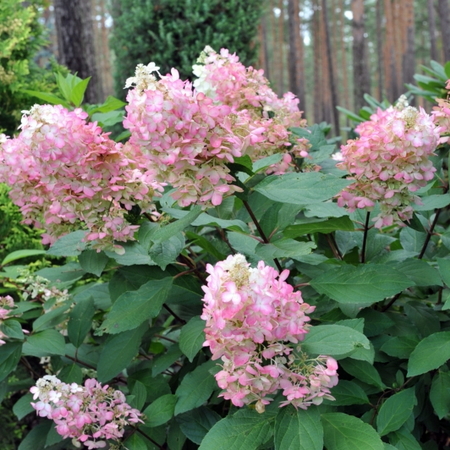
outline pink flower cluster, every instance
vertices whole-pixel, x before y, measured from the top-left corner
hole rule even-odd
[[[97,125],[86,121],[87,114],[80,109],[69,111],[59,105],[36,105],[23,115],[20,134],[12,140],[0,135],[0,181],[11,185],[10,197],[21,209],[25,222],[47,230],[42,239],[44,243],[51,243],[66,233],[83,228],[89,230],[85,240],[98,242],[97,247],[114,249],[113,241],[124,241],[132,239],[137,227],[128,223],[124,216],[137,203],[145,212],[153,213],[154,207],[151,201],[156,192],[162,190],[162,184],[155,182],[154,172],[145,166],[139,149],[129,144],[124,145],[115,143]]]
[[[211,47],[207,46],[202,53],[198,61],[200,64],[193,66],[193,72],[198,78],[194,83],[194,87],[220,104],[229,105],[233,112],[241,112],[247,116],[252,129],[257,130],[261,137],[249,147],[247,153],[254,161],[276,153],[284,153],[284,157],[281,162],[270,167],[268,173],[282,174],[286,172],[292,164],[292,157],[307,157],[307,151],[310,145],[307,139],[297,139],[295,145],[291,146],[290,139],[291,133],[288,128],[306,126],[306,120],[302,118],[302,113],[298,108],[299,100],[290,92],[284,94],[282,98],[278,98],[270,87],[268,79],[264,77],[264,70],[257,70],[252,67],[246,67],[239,61],[239,57],[222,48],[218,55]]]
[[[439,143],[446,143],[450,142],[450,80],[448,80],[446,84],[446,88],[448,92],[446,99],[436,99],[438,106],[433,108],[432,115],[434,122],[438,126],[438,130],[441,136]]]
[[[171,195],[183,207],[195,203],[219,205],[224,196],[240,190],[237,186],[230,185],[234,180],[226,164],[234,161],[235,157],[242,156],[247,146],[259,137],[250,131],[247,122],[238,114],[232,114],[229,106],[215,103],[202,93],[195,92],[190,82],[181,80],[177,71],[173,68],[171,73],[157,79],[152,73],[160,69],[151,62],[148,66],[138,65],[135,76],[127,80],[126,87],[136,86],[127,95],[126,115],[123,124],[131,133],[130,143],[139,147],[145,155],[149,167],[155,168],[157,181],[169,183],[175,190]]]
[[[103,386],[94,379],[87,379],[82,387],[75,383],[69,384],[63,383],[56,377],[52,375],[47,375],[38,380],[30,390],[34,400],[40,399],[35,403],[30,403],[40,417],[46,417],[53,420],[56,425],[56,431],[64,438],[73,438],[74,446],[82,442],[88,449],[103,448],[107,446],[106,440],[112,440],[117,441],[121,439],[126,425],[141,422],[139,411],[130,407],[126,402],[124,394],[120,391],[112,389],[107,385]]]
[[[260,261],[257,268],[251,268],[243,255],[237,254],[213,266],[207,264],[207,286],[202,287],[205,293],[202,319],[206,321],[204,345],[210,347],[213,359],[222,358],[222,370],[215,375],[217,383],[224,391],[220,395],[238,407],[255,402],[258,412],[262,412],[272,399],[270,395],[281,389],[287,400],[279,406],[291,405],[305,409],[312,404],[320,404],[324,398],[332,399],[329,389],[337,384],[337,364],[334,358],[323,356],[311,360],[298,345],[308,331],[309,314],[316,308],[303,302],[301,294],[285,281],[290,272],[286,270],[279,274],[276,270]]]
[[[12,311],[15,306],[14,300],[11,296],[7,295],[8,296],[0,296],[0,325],[6,320],[14,317],[13,311]],[[5,344],[7,342],[3,339],[7,339],[8,337],[4,332],[0,330],[0,346]],[[29,332],[26,330],[21,330],[25,333]]]
[[[350,140],[341,149],[343,161],[336,166],[347,171],[355,182],[343,190],[338,197],[338,205],[348,207],[351,212],[358,208],[372,208],[378,201],[382,212],[373,219],[377,228],[394,224],[402,226],[404,221],[411,220],[413,213],[412,203],[420,203],[420,199],[412,194],[424,185],[433,178],[435,169],[429,158],[436,147],[439,139],[439,132],[432,119],[422,108],[418,109],[408,106],[402,98],[398,106],[389,108],[384,111],[380,109],[372,115],[370,121],[359,124],[356,129],[360,136],[357,140]]]

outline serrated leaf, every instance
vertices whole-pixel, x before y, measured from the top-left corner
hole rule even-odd
[[[147,391],[146,387],[143,383],[138,380],[136,380],[133,386],[133,388],[131,392],[134,397],[133,399],[132,406],[140,411],[146,402],[147,398]]]
[[[309,234],[316,233],[316,232],[326,234],[331,233],[337,230],[349,231],[353,231],[354,227],[353,223],[348,216],[342,216],[344,217],[332,218],[325,220],[319,221],[312,219],[308,221],[302,221],[305,222],[287,226],[283,232],[284,237],[293,238]]]
[[[380,350],[391,356],[403,359],[408,359],[411,353],[419,342],[419,338],[415,336],[397,336],[389,339],[381,346]]]
[[[202,405],[210,396],[217,385],[214,377],[209,370],[213,369],[216,365],[216,362],[211,360],[199,366],[193,371],[186,375],[181,382],[176,391],[176,395],[178,398],[175,408],[175,415],[177,415],[198,407]]]
[[[33,400],[33,395],[30,393],[28,393],[23,396],[14,404],[13,408],[13,412],[20,421],[23,417],[24,417],[30,413],[35,411],[31,404]]]
[[[77,303],[69,314],[68,330],[68,336],[70,341],[75,347],[79,347],[83,342],[85,338],[92,326],[92,322],[95,312],[94,299],[91,297]]]
[[[439,372],[434,375],[431,387],[430,394],[430,400],[435,412],[439,419],[442,419],[448,415],[450,411],[450,372]]]
[[[4,380],[15,368],[20,359],[22,350],[22,343],[15,342],[11,343],[7,343],[1,346],[0,347],[0,381]]]
[[[361,361],[349,359],[346,359],[339,362],[339,364],[345,371],[359,380],[363,382],[377,387],[382,390],[386,387],[382,381],[380,376],[378,372],[374,366],[365,361]]]
[[[216,423],[206,435],[201,444],[198,450],[255,450],[269,439],[273,431],[272,426],[263,415],[258,414],[255,410],[242,410],[237,414],[225,418]]]
[[[80,265],[85,272],[94,274],[99,277],[102,273],[107,264],[109,259],[104,252],[98,252],[95,250],[85,250],[78,257]]]
[[[301,344],[302,349],[309,354],[319,355],[326,354],[332,356],[337,356],[347,354],[360,347],[370,349],[370,343],[365,335],[349,327],[340,325],[318,325],[311,328],[307,334]]]
[[[69,384],[73,383],[82,384],[83,376],[82,370],[79,365],[73,364],[69,364],[71,365],[64,366],[58,374],[58,378],[62,381]]]
[[[154,427],[165,424],[173,417],[174,413],[175,405],[177,401],[177,397],[172,394],[168,394],[160,397],[153,402],[145,409],[144,413],[146,416],[145,425],[152,427]]]
[[[128,291],[121,295],[114,303],[106,319],[102,324],[102,328],[106,333],[115,334],[138,327],[143,322],[158,315],[164,302],[165,302],[172,286],[172,278],[168,277],[161,280],[150,280],[135,291]]]
[[[87,243],[81,241],[86,235],[87,231],[80,230],[68,234],[58,239],[50,248],[47,252],[49,255],[58,256],[76,256],[80,255],[82,251],[86,248]]]
[[[384,450],[383,443],[373,427],[356,417],[341,413],[326,413],[321,416],[324,432],[324,440],[327,450],[353,450],[357,449],[372,450]]]
[[[396,450],[422,450],[422,448],[418,441],[414,437],[411,433],[402,427],[400,430],[393,432],[389,435],[390,442],[395,445]]]
[[[0,330],[7,338],[12,339],[18,339],[23,340],[24,338],[24,333],[23,333],[21,324],[16,320],[12,319],[5,319],[7,320],[0,321]]]
[[[65,355],[65,340],[61,333],[53,329],[48,329],[41,332],[29,335],[24,343],[22,351],[26,355],[40,357],[44,357],[52,355]]]
[[[295,259],[310,254],[312,249],[316,248],[316,244],[313,242],[299,242],[293,239],[284,238],[279,240],[271,242],[267,244],[262,243],[257,245],[255,250],[257,255],[264,259],[288,257]]]
[[[205,340],[204,327],[205,329],[205,321],[201,319],[197,316],[195,316],[185,325],[184,325],[181,331],[179,341],[179,346],[182,352],[186,355],[190,362],[192,362],[194,358],[202,347]]]
[[[31,430],[25,437],[19,445],[17,450],[43,450],[45,447],[48,433],[52,426],[52,421],[45,421],[34,426]]]
[[[419,375],[438,368],[450,359],[450,331],[445,332],[438,332],[424,338],[416,347],[411,354],[408,363],[408,377]]]
[[[182,431],[186,437],[196,444],[200,445],[203,439],[208,432],[221,418],[216,412],[206,407],[203,406],[186,413],[179,415],[176,420],[179,424]]]
[[[102,383],[108,381],[125,369],[138,352],[142,337],[145,332],[148,328],[147,324],[142,324],[141,326],[130,331],[126,331],[112,337],[106,341],[100,354],[97,369],[97,378]]]
[[[139,434],[135,433],[128,437],[124,443],[124,447],[128,450],[148,450],[149,447],[147,445],[144,439]]]
[[[152,368],[152,376],[154,377],[159,374],[165,370],[178,360],[182,354],[178,344],[175,344],[170,346],[166,353],[157,356],[154,361]]]
[[[154,262],[163,270],[165,270],[168,264],[174,262],[183,249],[185,245],[185,239],[182,233],[180,232],[173,236],[162,242],[155,243],[149,250],[149,255]]]
[[[289,450],[293,449],[300,450],[323,450],[323,430],[318,410],[314,408],[310,408],[306,410],[296,409],[291,406],[288,406],[281,409],[275,419],[274,434],[275,450]]]
[[[255,186],[255,190],[271,200],[283,203],[288,203],[298,205],[306,205],[323,202],[330,199],[339,193],[344,187],[348,186],[351,182],[340,178],[315,172],[308,172],[306,173],[291,173],[279,176],[270,176],[265,178],[262,182]]]
[[[448,259],[440,258],[436,258],[438,264],[439,272],[445,284],[450,287],[450,260]]]
[[[413,281],[416,286],[434,286],[432,285],[442,286],[442,282],[439,275],[438,271],[427,262],[422,260],[414,259],[408,259],[395,266],[397,270],[402,273],[411,280]]]
[[[450,203],[450,194],[443,194],[441,195],[431,195],[421,198],[422,206],[417,204],[413,206],[416,211],[430,211],[435,209],[439,209],[448,206]]]
[[[379,435],[383,436],[393,431],[397,431],[407,420],[411,414],[414,407],[417,403],[417,400],[415,394],[415,387],[406,389],[399,392],[388,398],[382,405],[378,413],[376,422]]]
[[[377,302],[394,295],[415,284],[401,273],[387,265],[381,265],[369,264],[357,266],[346,265],[332,268],[310,282],[311,286],[320,293],[327,295],[334,300],[343,303],[353,303],[366,304]]]
[[[121,243],[122,248],[123,246],[124,253],[120,254],[110,251],[105,251],[105,254],[109,257],[113,259],[118,263],[125,266],[144,265],[146,264],[151,265],[155,264],[150,257],[146,248],[145,248],[139,243],[135,241],[131,242],[127,242]]]
[[[336,386],[331,389],[331,394],[336,400],[324,400],[324,403],[334,406],[342,406],[362,404],[370,404],[369,400],[366,394],[361,387],[357,384],[351,381],[345,380],[339,380],[339,382]]]
[[[70,303],[66,301],[66,304],[57,308],[44,313],[36,319],[33,323],[32,327],[34,332],[42,331],[46,329],[53,328],[60,323],[64,321],[67,315],[66,312],[70,307]]]

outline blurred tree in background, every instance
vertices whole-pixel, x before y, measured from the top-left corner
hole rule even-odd
[[[178,68],[182,79],[189,78],[192,66],[205,46],[209,45],[217,51],[224,47],[238,54],[242,62],[247,65],[254,63],[257,56],[257,48],[255,41],[263,3],[259,0],[206,0],[202,1],[184,0],[114,0],[112,10],[114,25],[111,43],[116,58],[115,73],[115,90],[118,97],[124,98],[127,92],[123,90],[125,80],[134,74],[135,68],[138,63],[148,64],[151,60],[158,65],[162,74],[168,73],[173,66]]]

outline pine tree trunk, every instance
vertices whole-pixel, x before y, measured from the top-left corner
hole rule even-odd
[[[345,0],[342,0],[340,6],[340,36],[339,40],[341,48],[341,70],[343,78],[343,91],[344,95],[343,102],[343,106],[349,110],[352,106],[351,95],[348,83],[348,75],[347,54],[347,50],[346,43],[344,37],[345,13]]]
[[[313,0],[313,33],[314,77],[314,99],[313,103],[314,107],[314,122],[319,123],[323,121],[322,108],[323,99],[322,84],[322,79],[323,73],[321,69],[322,62],[321,61],[320,23],[320,11],[318,5],[318,0]]]
[[[403,76],[402,83],[411,83],[414,81],[415,65],[415,61],[414,18],[414,0],[408,0],[403,2],[403,13],[405,20],[405,47],[403,57]]]
[[[364,105],[363,95],[370,92],[370,85],[365,56],[364,25],[364,5],[363,0],[352,0],[353,26],[353,59],[354,81],[354,105],[356,112]]]
[[[378,75],[377,73],[378,79],[378,100],[381,101],[383,100],[383,60],[382,37],[382,0],[377,0],[376,7],[376,32],[377,36],[376,40],[377,46],[377,59]]]
[[[279,54],[278,77],[278,94],[281,95],[285,92],[284,85],[284,0],[279,0],[278,5],[279,10],[280,8],[280,16],[278,19],[278,41],[277,50],[276,50]]]
[[[289,32],[289,56],[288,60],[289,64],[289,90],[295,94],[300,99],[300,109],[305,111],[305,100],[304,77],[304,64],[303,60],[304,56],[303,41],[300,31],[299,0],[288,0]]]
[[[333,60],[332,53],[329,25],[328,20],[327,8],[327,4],[326,0],[322,0],[323,25],[324,29],[325,41],[326,58],[328,62],[329,84],[330,88],[331,100],[331,108],[333,119],[333,123],[336,135],[339,135],[340,129],[339,120],[339,116],[336,108],[338,105],[338,100],[336,82],[334,74]]]
[[[436,34],[435,1],[433,0],[427,0],[428,16],[428,20],[430,39],[430,53],[431,59],[437,61],[438,58],[437,53],[436,38]]]
[[[449,9],[449,0],[438,0],[438,10],[440,19],[442,38],[444,57],[444,62],[450,61],[450,32]]]
[[[54,0],[55,19],[58,39],[58,62],[68,67],[71,71],[76,72],[80,78],[92,77],[87,91],[85,97],[85,101],[89,103],[97,103],[101,101],[102,93],[97,70],[94,40],[94,32],[92,20],[92,9],[91,0]]]
[[[394,90],[395,92],[395,64],[394,41],[393,18],[391,4],[391,0],[384,0],[384,12],[386,23],[386,27],[384,49],[384,60],[385,86],[387,99],[391,102],[394,101],[395,95]]]

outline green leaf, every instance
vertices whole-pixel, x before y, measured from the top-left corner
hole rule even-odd
[[[450,411],[450,372],[439,372],[434,375],[431,387],[430,394],[430,400],[435,412],[439,419],[442,419],[448,415]]]
[[[268,422],[266,417],[257,413],[256,411],[247,409],[240,411],[233,416],[229,416],[216,423],[206,435],[201,444],[198,450],[256,450],[259,446],[267,441],[272,436],[272,424]]]
[[[450,359],[450,331],[445,332],[438,332],[426,337],[420,342],[413,351],[408,362],[408,377],[419,375],[438,368]]]
[[[284,238],[279,240],[273,241],[268,244],[261,243],[257,245],[255,250],[257,255],[263,259],[267,259],[289,257],[296,259],[302,256],[309,255],[316,246],[315,242],[300,242],[293,239]]]
[[[118,298],[113,305],[106,319],[102,324],[102,328],[106,333],[116,334],[127,330],[131,330],[137,327],[145,321],[158,315],[163,304],[166,300],[172,285],[172,278],[168,277],[161,280],[150,280],[135,291],[127,291]]]
[[[185,245],[185,239],[182,233],[180,232],[173,236],[162,242],[155,243],[150,249],[149,254],[151,258],[162,270],[166,269],[167,265],[174,262],[183,249]]]
[[[379,410],[376,423],[379,435],[383,436],[391,432],[399,429],[407,420],[411,414],[414,407],[417,403],[417,400],[415,394],[415,387],[406,389],[399,392],[388,398],[383,404]]]
[[[35,411],[31,404],[33,400],[33,395],[30,393],[28,393],[23,396],[14,404],[13,408],[13,412],[19,420],[20,420],[27,415]]]
[[[112,96],[108,96],[104,103],[100,105],[95,109],[98,111],[104,113],[116,110],[122,108],[126,105],[126,103]]]
[[[33,427],[31,431],[27,434],[18,447],[18,450],[43,450],[46,445],[47,436],[53,424],[51,421],[45,421]]]
[[[377,302],[394,295],[415,284],[400,272],[387,265],[382,265],[369,264],[357,266],[345,265],[333,268],[327,271],[310,282],[311,286],[320,293],[327,295],[331,298],[341,303],[355,303],[366,304]]]
[[[196,444],[200,445],[203,439],[208,432],[221,418],[216,412],[206,407],[202,406],[187,413],[177,416],[177,420],[183,433],[184,433],[186,437]]]
[[[380,350],[389,355],[395,357],[403,359],[408,359],[411,353],[417,345],[419,341],[419,338],[415,336],[397,336],[389,339],[381,346]]]
[[[148,447],[149,448],[144,440],[138,433],[135,433],[128,437],[124,443],[124,448],[125,448],[129,450],[148,450]]]
[[[146,248],[139,243],[135,241],[131,242],[120,243],[124,250],[124,254],[118,254],[114,252],[110,251],[105,251],[105,254],[109,257],[113,259],[118,263],[125,266],[143,265],[146,264],[151,265],[155,264],[149,256]]]
[[[0,381],[4,380],[16,367],[20,359],[22,351],[22,343],[15,342],[11,343],[7,343],[1,346],[0,347]]]
[[[91,77],[87,77],[89,78],[83,79],[76,84],[73,88],[70,97],[70,101],[75,105],[73,106],[79,107],[83,101],[84,95]]]
[[[21,324],[16,320],[12,319],[7,319],[3,321],[0,321],[0,331],[5,334],[7,338],[12,339],[18,339],[23,340],[24,338],[24,333],[23,333]]]
[[[106,341],[100,355],[97,370],[97,378],[102,383],[108,381],[125,369],[138,352],[142,337],[145,332],[148,328],[147,324],[142,324],[141,326],[130,331],[126,331],[112,337]]]
[[[172,394],[168,394],[160,397],[150,404],[144,411],[144,414],[148,417],[145,421],[145,425],[152,427],[154,427],[165,424],[173,417],[174,413],[175,405],[177,401],[177,397]]]
[[[344,217],[332,218],[327,220],[317,221],[317,219],[304,220],[302,223],[298,223],[286,227],[283,233],[284,236],[290,238],[294,238],[318,232],[325,234],[331,233],[337,230],[349,231],[353,231],[354,227],[353,223],[348,216],[342,216]]]
[[[374,366],[365,361],[361,361],[349,359],[346,359],[339,362],[339,365],[348,373],[363,382],[377,387],[380,389],[385,389],[386,387],[382,381],[380,376],[378,372]]]
[[[176,221],[164,226],[157,229],[152,233],[150,239],[155,243],[159,243],[163,242],[167,240],[171,237],[184,230],[188,226],[200,215],[202,211],[200,206],[195,206],[190,212],[180,219],[176,220]]]
[[[35,274],[43,277],[55,283],[64,283],[71,284],[80,279],[85,273],[81,266],[76,262],[70,262],[62,266],[55,266],[42,269],[36,272]]]
[[[349,327],[340,325],[316,325],[309,330],[301,344],[302,349],[309,354],[320,355],[324,354],[332,356],[346,355],[356,349],[361,347],[369,349],[371,344],[365,335]]]
[[[102,273],[107,264],[109,259],[104,252],[98,252],[95,250],[84,250],[79,256],[79,261],[80,265],[85,272],[94,274],[99,277]]]
[[[411,280],[413,281],[416,286],[434,286],[432,285],[442,286],[442,282],[440,277],[438,271],[427,262],[422,260],[414,259],[407,259],[396,266],[396,270],[402,273]]]
[[[92,322],[95,312],[94,299],[91,297],[77,303],[69,314],[68,333],[69,341],[76,347],[80,347],[92,326]]]
[[[58,105],[58,104],[63,106],[66,108],[70,108],[70,104],[68,102],[61,98],[55,95],[50,93],[46,93],[32,90],[23,90],[23,92],[27,94],[43,100],[49,104]]]
[[[442,194],[440,195],[431,195],[421,198],[423,205],[414,205],[414,209],[417,211],[430,211],[435,209],[439,209],[448,206],[450,203],[450,194]]]
[[[47,254],[55,256],[76,256],[80,255],[82,251],[86,248],[87,243],[81,241],[85,236],[87,232],[82,230],[79,230],[65,235],[59,239],[47,250]]]
[[[283,157],[283,153],[277,153],[270,156],[262,158],[258,160],[253,163],[253,169],[254,173],[256,173],[264,171],[271,165],[275,164],[281,161]]]
[[[211,360],[199,366],[193,371],[189,373],[185,376],[176,390],[176,394],[178,398],[175,408],[175,415],[177,415],[201,406],[210,396],[216,387],[216,381],[210,370],[217,367],[217,363]]]
[[[101,127],[110,127],[115,125],[123,121],[124,115],[124,110],[115,110],[104,113],[93,113],[91,120],[98,122]]]
[[[11,253],[6,256],[3,260],[1,264],[1,266],[8,264],[13,261],[20,259],[25,258],[32,256],[42,255],[48,253],[44,250],[36,250],[30,249],[32,250],[18,250]]]
[[[209,241],[204,237],[195,233],[187,231],[186,234],[187,237],[193,245],[196,245],[202,248],[203,250],[211,255],[218,260],[222,260],[226,259],[226,255],[218,249]]]
[[[332,198],[340,192],[345,187],[352,183],[351,182],[340,178],[315,172],[308,172],[306,173],[291,173],[279,176],[271,176],[264,178],[262,182],[255,186],[255,190],[271,200],[283,203],[289,203],[299,205],[306,205],[323,202]]]
[[[147,398],[147,391],[146,387],[143,383],[138,380],[136,380],[133,386],[133,388],[131,392],[134,397],[133,402],[133,406],[140,411],[146,402]]]
[[[450,259],[438,258],[436,258],[438,264],[439,272],[442,278],[442,279],[447,286],[450,287]]]
[[[373,427],[356,417],[341,413],[326,413],[321,416],[324,432],[324,440],[327,450],[354,450],[358,449],[371,450],[384,450],[383,443]]]
[[[62,381],[69,384],[73,383],[82,384],[83,376],[81,368],[76,364],[71,364],[63,367],[61,371],[58,374],[58,378]]]
[[[205,329],[205,321],[198,316],[194,316],[187,324],[182,327],[179,340],[179,346],[182,352],[186,355],[190,362],[192,362],[194,358],[202,347],[205,340],[204,327]]]
[[[170,424],[167,433],[167,445],[170,450],[182,450],[185,442],[186,442],[186,437],[182,431],[177,421],[173,420]]]
[[[42,331],[46,329],[53,328],[57,325],[64,321],[67,315],[66,313],[70,307],[69,302],[65,302],[66,304],[53,310],[46,312],[37,318],[33,323],[32,327],[34,332]]]
[[[178,344],[173,344],[175,345],[170,346],[166,353],[157,356],[154,361],[152,368],[152,376],[154,377],[159,374],[165,370],[178,360],[182,354]]]
[[[28,336],[23,346],[23,353],[26,355],[40,357],[44,357],[52,355],[65,355],[65,340],[61,333],[53,329],[48,329]]]
[[[418,441],[414,437],[411,433],[402,427],[400,430],[393,432],[389,435],[390,442],[394,445],[397,450],[422,450],[422,448]]]
[[[324,403],[335,406],[342,406],[362,404],[370,404],[369,400],[366,394],[361,387],[357,384],[351,381],[345,380],[339,380],[339,382],[336,386],[331,389],[331,394],[336,400],[324,400]]]
[[[316,408],[309,408],[308,410],[296,409],[290,405],[281,409],[276,417],[274,431],[275,450],[288,450],[292,449],[301,450],[323,450],[323,429],[320,420],[320,414]]]

